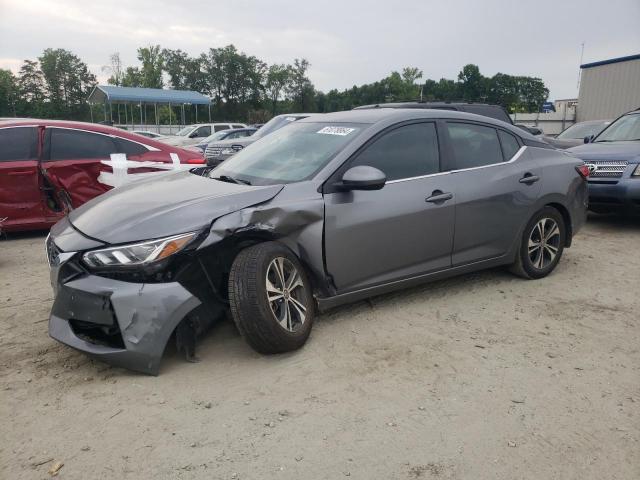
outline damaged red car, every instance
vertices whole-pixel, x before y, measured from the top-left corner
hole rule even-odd
[[[205,160],[195,152],[172,146],[116,128],[88,123],[44,120],[24,120],[0,121],[0,225],[3,231],[35,230],[49,228],[71,210],[116,186],[170,170],[187,169],[204,165]]]

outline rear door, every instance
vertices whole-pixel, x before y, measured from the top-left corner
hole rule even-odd
[[[111,187],[98,181],[99,173],[107,168],[100,161],[111,159],[111,154],[119,152],[114,139],[110,135],[72,128],[48,127],[45,134],[45,152],[42,165],[43,174],[50,183],[69,198],[72,206],[76,208],[91,199],[109,190]]]
[[[124,154],[127,162],[120,170],[125,177],[124,183],[135,179],[137,175],[165,171],[174,167],[169,153],[155,149],[151,150],[144,145],[121,137],[102,133],[70,128],[48,127],[45,136],[45,151],[42,171],[50,183],[70,199],[72,207],[76,208],[91,199],[109,190],[115,185],[111,158],[111,154]],[[157,168],[152,165],[159,162],[170,165],[165,168]],[[138,168],[130,162],[142,162]]]
[[[327,190],[325,194],[325,239],[326,267],[340,293],[361,289],[450,267],[454,220],[454,200],[450,175],[440,173],[438,140],[435,122],[418,122],[395,127],[381,134],[348,161],[335,175],[337,181],[348,168],[359,165],[368,165],[382,170],[387,176],[387,183],[381,190],[344,192]],[[438,195],[442,200],[434,201]]]
[[[0,223],[7,227],[32,226],[44,223],[43,197],[38,170],[38,127],[32,126],[13,126],[0,128]]]
[[[454,242],[451,265],[456,266],[498,257],[506,254],[517,239],[520,229],[527,221],[540,192],[542,168],[529,160],[526,150],[514,134],[490,125],[469,122],[447,121],[445,130],[449,153],[454,167],[451,176],[455,183],[456,202]]]

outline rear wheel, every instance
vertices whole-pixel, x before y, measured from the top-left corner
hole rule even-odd
[[[314,305],[309,281],[303,266],[291,251],[282,245],[275,242],[267,242],[250,247],[240,252],[234,261],[229,275],[229,299],[233,319],[241,333],[253,348],[262,353],[278,353],[294,350],[301,347],[306,341],[310,333],[314,317]]]
[[[545,207],[534,215],[525,228],[517,258],[511,268],[512,272],[522,277],[532,279],[543,278],[553,271],[561,258],[566,241],[566,228],[564,219],[558,210],[552,207]]]

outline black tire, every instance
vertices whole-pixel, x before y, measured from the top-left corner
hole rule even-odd
[[[560,212],[554,208],[547,206],[536,213],[530,220],[524,230],[515,262],[510,267],[511,272],[526,279],[537,279],[545,277],[554,270],[562,255],[566,242],[566,227],[564,219]],[[549,243],[540,241],[536,242],[540,236],[540,229],[539,224],[544,221],[544,229],[548,233],[554,230],[552,221],[558,228],[558,234],[549,239]],[[528,243],[531,238],[532,246]],[[555,256],[552,256],[555,248]],[[542,260],[539,255],[543,255]],[[537,243],[541,245],[536,247]]]
[[[294,254],[286,247],[276,242],[266,242],[249,247],[241,251],[235,259],[230,270],[228,289],[230,307],[233,319],[241,334],[253,349],[261,353],[268,354],[280,353],[294,350],[303,346],[310,334],[315,314],[314,302],[308,277],[303,266]],[[267,291],[267,277],[274,279],[271,287],[275,286],[279,278],[276,274],[279,270],[278,265],[282,265],[283,277],[287,279],[286,274],[292,272],[291,267],[295,268],[303,285],[294,287],[289,291],[286,286],[280,287],[283,293],[282,298],[270,303]],[[298,304],[302,304],[306,309],[303,315]],[[284,319],[281,324],[276,317],[277,314]]]

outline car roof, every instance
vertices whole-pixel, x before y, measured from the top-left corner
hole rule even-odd
[[[489,124],[506,129],[522,137],[537,140],[533,135],[513,125],[493,118],[471,113],[450,110],[414,108],[380,108],[376,109],[357,109],[346,111],[322,114],[317,114],[312,117],[299,120],[299,122],[306,123],[315,123],[319,122],[336,123],[351,123],[374,124],[381,122],[401,122],[406,120],[423,119],[438,119],[467,120]]]

